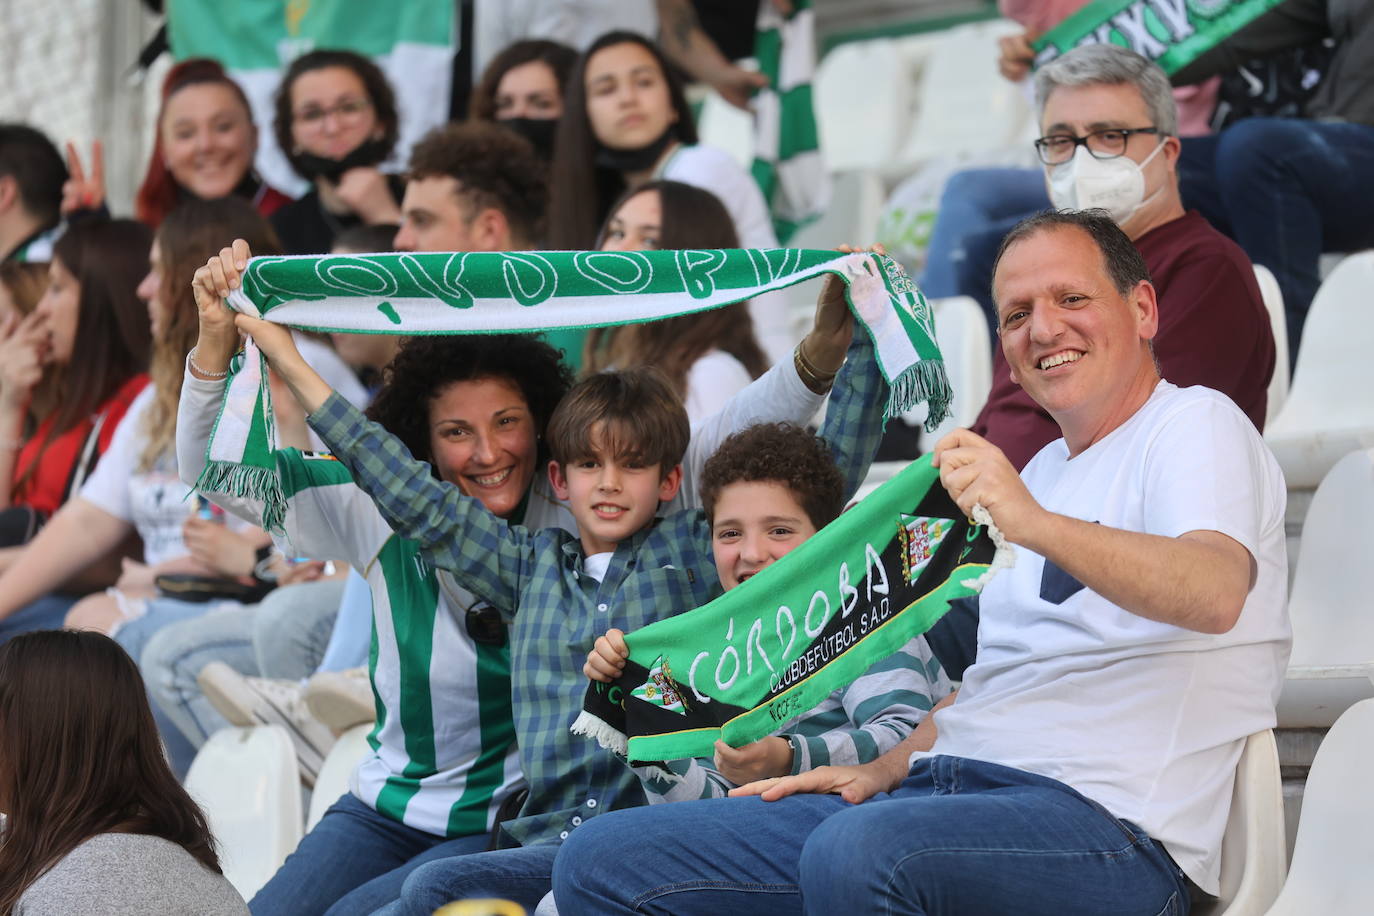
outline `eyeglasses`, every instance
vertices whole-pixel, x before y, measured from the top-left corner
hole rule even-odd
[[[317,128],[323,124],[326,117],[332,114],[341,122],[356,122],[371,106],[370,102],[363,98],[346,98],[329,107],[306,107],[293,115],[296,121],[308,127]]]
[[[1065,134],[1048,135],[1035,140],[1034,144],[1042,162],[1048,165],[1061,164],[1071,159],[1079,145],[1085,146],[1094,158],[1105,160],[1119,157],[1124,154],[1130,137],[1136,134],[1158,135],[1160,131],[1155,127],[1126,129],[1106,129],[1091,132],[1082,137]]]
[[[482,605],[475,608],[470,606],[466,611],[466,631],[475,644],[499,647],[507,644],[507,628],[496,609],[488,605]]]

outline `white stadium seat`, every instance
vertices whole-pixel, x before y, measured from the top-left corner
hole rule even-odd
[[[1254,265],[1254,272],[1270,322],[1275,344],[1275,367],[1267,393],[1266,424],[1277,416],[1287,396],[1290,384],[1289,353],[1287,334],[1287,326],[1282,293],[1272,273],[1263,265]]]
[[[185,788],[204,811],[212,833],[218,843],[223,874],[247,901],[269,880],[302,837],[302,815],[299,771],[293,744],[285,729],[277,725],[265,725],[246,728],[224,728],[212,735],[198,753],[186,777]]]
[[[828,171],[881,170],[892,162],[911,125],[915,98],[915,86],[911,66],[894,41],[881,39],[842,44],[825,55],[818,65],[813,83],[813,96],[822,152]]]
[[[369,722],[352,727],[339,736],[320,768],[311,797],[305,828],[307,833],[317,824],[327,810],[343,795],[349,791],[352,777],[360,761],[373,751],[367,740],[367,736],[374,727],[374,723]]]
[[[1261,916],[1277,896],[1283,883],[1287,862],[1281,773],[1275,738],[1270,729],[1249,736],[1238,764],[1230,811],[1221,846],[1220,893],[1214,904],[1194,908],[1194,916]]]
[[[1312,500],[1303,531],[1289,607],[1293,631],[1293,650],[1278,707],[1278,722],[1281,727],[1329,727],[1350,704],[1374,695],[1374,561],[1374,451],[1357,451],[1340,460],[1321,483]]]
[[[1346,257],[1319,288],[1307,316],[1291,388],[1280,412],[1266,428],[1265,438],[1279,461],[1290,489],[1309,489],[1316,486],[1331,467],[1350,451],[1374,446],[1374,397],[1369,396],[1368,362],[1374,350],[1374,323],[1368,319],[1374,292],[1374,250]]]
[[[1374,772],[1374,700],[1365,700],[1349,708],[1332,727],[1317,752],[1308,777],[1289,875],[1268,916],[1366,916],[1374,903],[1374,846],[1374,793],[1370,786],[1370,774]]]

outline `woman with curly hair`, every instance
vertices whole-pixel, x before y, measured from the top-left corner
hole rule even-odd
[[[247,914],[241,897],[223,876],[206,817],[168,769],[136,664],[110,638],[93,632],[44,630],[18,636],[0,648],[0,812],[0,913],[30,916],[96,912],[113,916],[168,916],[190,912],[220,916]]]

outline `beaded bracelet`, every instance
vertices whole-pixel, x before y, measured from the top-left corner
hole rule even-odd
[[[199,347],[193,347],[188,356],[188,363],[191,369],[200,376],[206,379],[222,379],[227,378],[229,374],[228,370],[217,372],[212,372],[204,369],[198,365],[195,359]]]

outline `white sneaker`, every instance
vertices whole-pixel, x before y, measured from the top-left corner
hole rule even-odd
[[[316,718],[340,733],[357,725],[376,721],[376,702],[367,668],[359,667],[336,672],[319,672],[309,679],[304,690],[305,703]]]
[[[329,727],[312,715],[303,700],[304,688],[294,681],[244,676],[223,662],[213,662],[204,667],[197,678],[198,685],[211,704],[233,724],[246,727],[262,724],[273,724],[283,726],[292,739],[303,783],[312,787],[323,761],[336,737]]]

